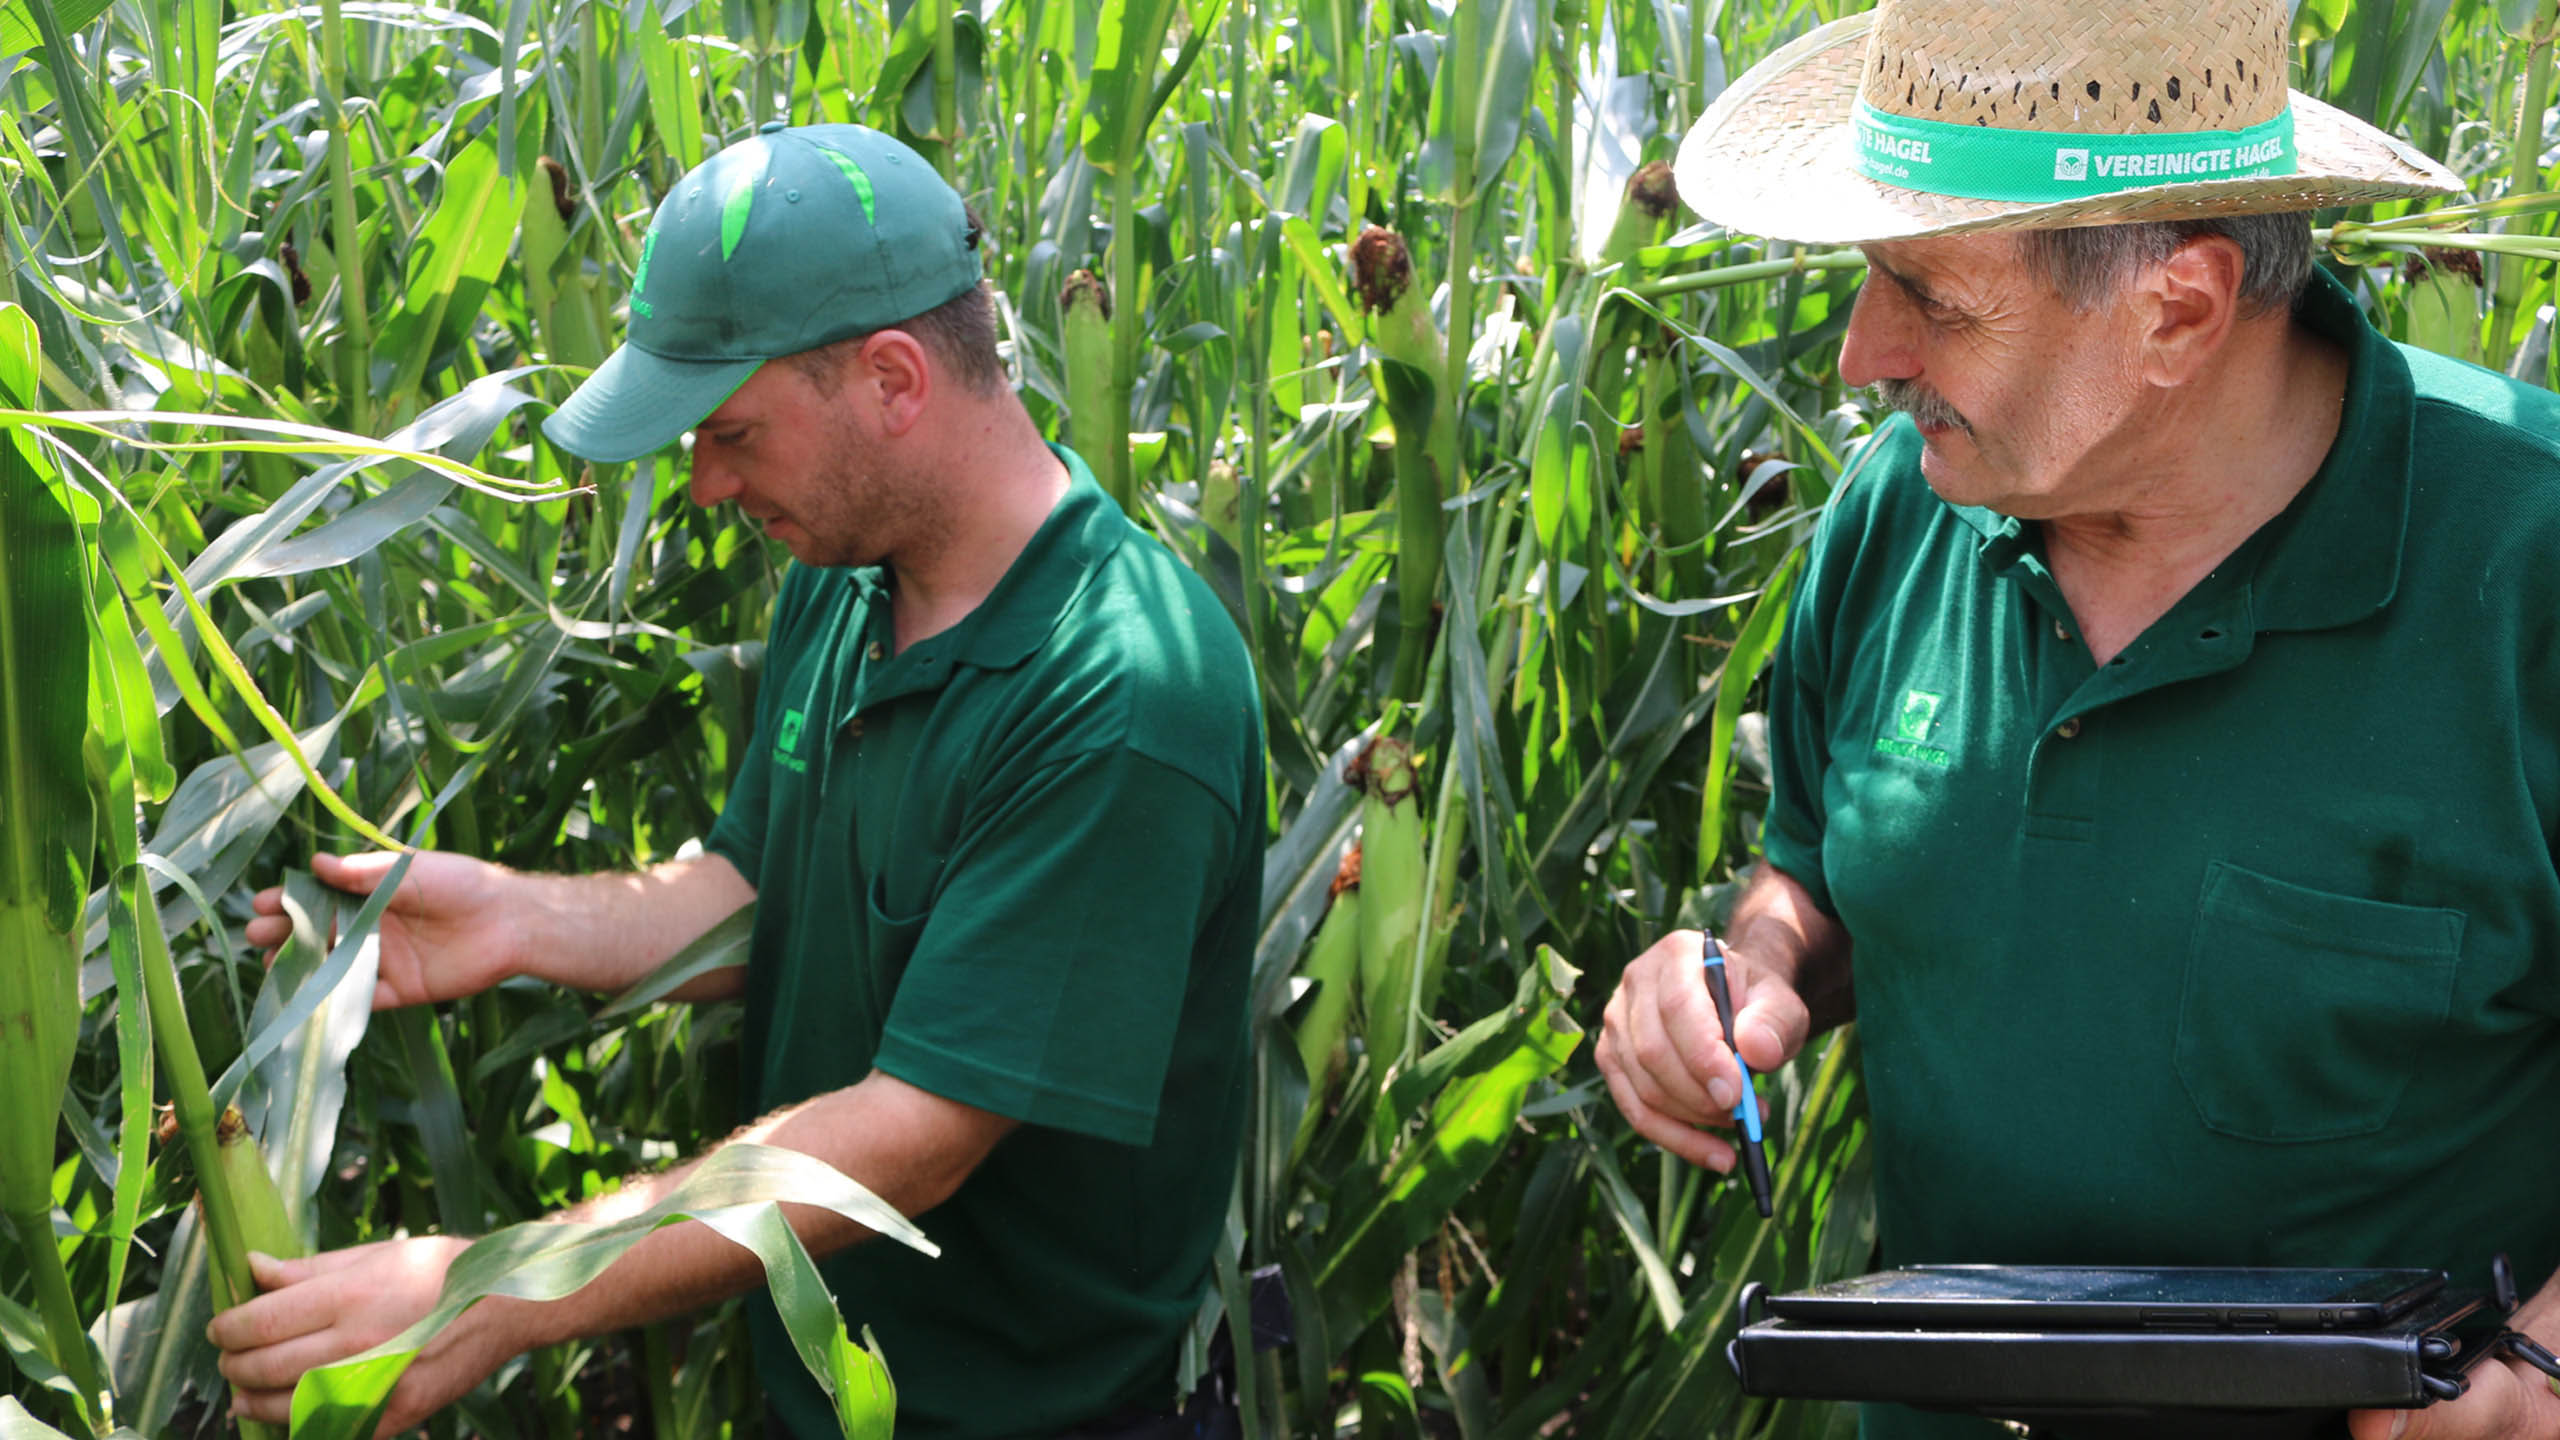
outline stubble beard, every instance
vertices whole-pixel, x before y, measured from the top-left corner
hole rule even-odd
[[[875,442],[848,419],[839,418],[831,428],[831,461],[812,488],[808,517],[793,517],[812,543],[807,563],[835,567],[863,567],[914,560],[916,549],[935,533],[926,490],[900,468],[880,461]]]

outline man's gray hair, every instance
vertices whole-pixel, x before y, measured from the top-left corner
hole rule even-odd
[[[2140,269],[2166,261],[2188,239],[2209,235],[2227,236],[2239,246],[2244,260],[2240,299],[2247,313],[2289,312],[2309,283],[2314,262],[2309,212],[2286,212],[2020,232],[2022,257],[2077,311],[2087,312],[2112,295]]]

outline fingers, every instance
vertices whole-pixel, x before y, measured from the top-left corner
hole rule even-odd
[[[1693,931],[1667,937],[1629,965],[1606,1009],[1599,1059],[1605,1073],[1639,1108],[1688,1125],[1716,1122],[1730,1109],[1739,1086],[1698,971],[1698,937]]]
[[[363,1245],[298,1259],[279,1259],[254,1250],[249,1257],[252,1277],[262,1294],[213,1316],[206,1329],[207,1339],[224,1351],[246,1351],[277,1345],[328,1327],[336,1322],[340,1302],[333,1285],[304,1285],[363,1262],[376,1245]]]
[[[312,873],[325,884],[360,895],[370,895],[401,857],[401,851],[374,851],[348,856],[320,853],[312,856]]]
[[[1775,1070],[1802,1049],[1810,1034],[1811,1018],[1807,1005],[1792,987],[1773,977],[1748,977],[1735,1023],[1736,1043],[1744,1062],[1759,1074]]]
[[[289,940],[292,932],[291,921],[282,915],[259,915],[252,918],[244,928],[244,939],[251,948],[267,952],[272,963],[272,953]],[[277,893],[270,891],[261,895]]]
[[[1604,1064],[1603,1072],[1615,1103],[1637,1132],[1687,1162],[1720,1173],[1729,1173],[1737,1158],[1732,1146],[1716,1136],[1673,1119],[1650,1107],[1617,1072]]]
[[[253,1349],[223,1352],[218,1363],[221,1374],[237,1391],[249,1393],[273,1391],[290,1399],[290,1392],[302,1373],[356,1353],[344,1331],[333,1327],[276,1344]]]
[[[1607,1006],[1596,1058],[1615,1102],[1637,1132],[1694,1164],[1725,1172],[1736,1161],[1733,1144],[1696,1127],[1730,1128],[1741,1089],[1741,1074],[1705,980],[1703,939],[1697,932],[1679,932],[1666,937],[1629,964]],[[1736,1001],[1735,1038],[1743,1060],[1756,1072],[1773,1071],[1801,1048],[1811,1029],[1811,1014],[1802,1000],[1783,979],[1757,973],[1747,956],[1726,950],[1728,971]],[[1765,1117],[1767,1096],[1759,1096]]]
[[[230,1414],[235,1418],[261,1422],[281,1427],[290,1422],[292,1388],[287,1386],[279,1389],[245,1390],[235,1387]]]
[[[2373,1410],[2353,1412],[2349,1427],[2354,1440],[2547,1440],[2560,1435],[2560,1397],[2546,1378],[2509,1360],[2478,1364],[2471,1373],[2469,1390],[2459,1399],[2416,1410]]]

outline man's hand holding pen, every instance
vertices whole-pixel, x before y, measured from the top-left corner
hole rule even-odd
[[[1773,1071],[1801,1048],[1812,1025],[1806,1004],[1789,983],[1731,945],[1722,946],[1728,985],[1734,1004],[1734,1046],[1729,1047],[1706,978],[1707,938],[1694,930],[1668,934],[1629,964],[1606,1010],[1596,1057],[1615,1101],[1639,1133],[1690,1162],[1725,1174],[1736,1166],[1739,1152],[1723,1132],[1731,1132],[1744,1081],[1733,1051],[1758,1075]]]

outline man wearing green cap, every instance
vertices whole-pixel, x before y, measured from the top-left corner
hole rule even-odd
[[[1805,35],[1736,81],[1684,140],[1676,175],[1691,207],[1736,231],[1863,249],[1870,266],[1843,339],[1838,371],[1894,411],[1851,463],[1812,542],[1768,685],[1773,782],[1758,868],[1727,929],[1736,1046],[1723,1039],[1694,932],[1669,936],[1627,965],[1595,1054],[1636,1129],[1695,1163],[1728,1169],[1737,1048],[1755,1070],[1781,1065],[1817,1028],[1857,1019],[1884,1263],[2426,1267],[2483,1290],[2502,1251],[2529,1298],[2512,1323],[2549,1345],[2560,1335],[2560,634],[2560,403],[2548,392],[2386,340],[2313,259],[2308,210],[2459,192],[2453,176],[2402,143],[2286,87],[2290,12],[2280,0],[2179,0],[2096,13],[2076,0],[1889,0]],[[2351,1417],[2359,1440],[2560,1437],[2560,1393],[2522,1357],[2482,1363],[2458,1401]],[[1985,1420],[1872,1404],[1868,1440],[1997,1437]],[[2193,1416],[2161,1418],[2159,1435],[2201,1433]]]
[[[795,554],[771,620],[753,741],[704,854],[626,876],[530,877],[453,855],[420,854],[384,918],[379,1006],[452,999],[519,973],[595,990],[623,989],[741,903],[758,904],[749,962],[691,984],[679,998],[744,995],[746,1090],[760,1119],[738,1135],[824,1158],[924,1225],[939,1258],[883,1243],[829,1211],[789,1208],[850,1320],[876,1333],[896,1375],[902,1438],[1191,1433],[1172,1413],[1179,1340],[1204,1291],[1237,1160],[1247,1051],[1242,1003],[1259,907],[1262,792],[1259,706],[1242,641],[1205,584],[1121,515],[1072,453],[1046,445],[1004,382],[971,221],[959,199],[916,154],[867,128],[774,126],[713,156],[668,193],[643,244],[627,342],[545,425],[553,441],[595,461],[633,460],[693,432],[691,494],[704,505],[733,500]],[[427,1309],[460,1240],[392,1241],[258,1269],[265,1295],[214,1322],[243,1414],[283,1420],[295,1376],[392,1335]],[[388,1428],[414,1424],[529,1347],[657,1319],[758,1285],[753,1258],[690,1224],[655,1233],[580,1295],[548,1305],[484,1302],[437,1341],[395,1391]],[[761,1294],[750,1309],[776,1433],[818,1440],[836,1419]],[[367,892],[394,856],[320,857],[321,879]],[[604,1219],[645,1208],[679,1171],[570,1212]],[[249,939],[281,939],[280,901],[269,893]]]

